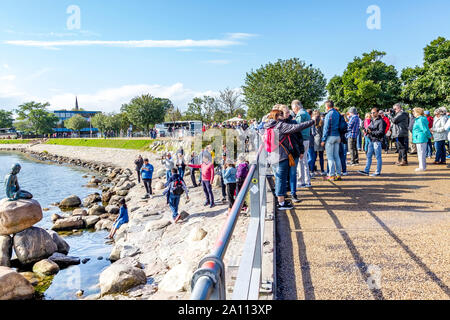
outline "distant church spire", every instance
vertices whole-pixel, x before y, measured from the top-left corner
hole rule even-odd
[[[75,106],[75,110],[78,111],[79,111],[78,100],[77,102],[77,98],[76,96]]]

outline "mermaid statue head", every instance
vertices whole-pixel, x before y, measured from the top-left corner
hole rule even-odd
[[[20,164],[17,163],[13,165],[11,169],[11,173],[14,174],[18,174],[20,172],[21,168]]]

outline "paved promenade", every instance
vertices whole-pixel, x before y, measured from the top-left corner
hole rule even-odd
[[[382,177],[375,178],[358,175],[356,171],[364,166],[349,167],[350,175],[340,182],[331,182],[315,179],[311,189],[301,189],[298,193],[303,202],[290,212],[278,213],[277,223],[278,243],[277,259],[278,287],[278,299],[450,299],[450,169],[446,166],[430,165],[426,173],[414,173],[417,163],[417,156],[410,156],[408,167],[395,167],[396,154],[382,155],[385,162]],[[365,164],[364,158],[360,163]]]

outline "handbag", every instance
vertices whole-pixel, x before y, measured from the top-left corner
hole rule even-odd
[[[295,161],[291,153],[288,152],[284,146],[280,143],[280,144],[283,148],[287,154],[288,156],[289,162],[289,166],[291,167],[295,167],[296,163],[295,165]]]

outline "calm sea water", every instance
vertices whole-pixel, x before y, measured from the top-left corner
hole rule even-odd
[[[94,173],[76,167],[44,163],[31,160],[21,154],[0,152],[0,177],[2,181],[0,192],[0,198],[6,197],[3,179],[10,171],[12,164],[19,163],[22,167],[21,171],[18,176],[20,187],[32,193],[35,199],[41,204],[42,208],[49,208],[50,210],[43,213],[43,219],[36,226],[46,229],[50,229],[52,225],[51,218],[52,213],[60,213],[59,208],[50,206],[52,203],[60,201],[66,197],[75,194],[82,199],[92,193],[100,191],[95,189],[83,187],[90,179],[82,177],[88,173],[89,177]],[[105,258],[109,257],[111,246],[106,244],[104,239],[107,235],[106,231],[93,232],[85,231],[83,233],[64,237],[71,247],[69,255],[78,257],[81,259],[90,258],[89,262],[61,270],[54,278],[50,286],[45,293],[45,299],[66,300],[77,299],[76,292],[81,289],[85,292],[84,296],[97,293],[101,290],[97,286],[99,275],[111,263]],[[104,258],[99,261],[99,257]]]

